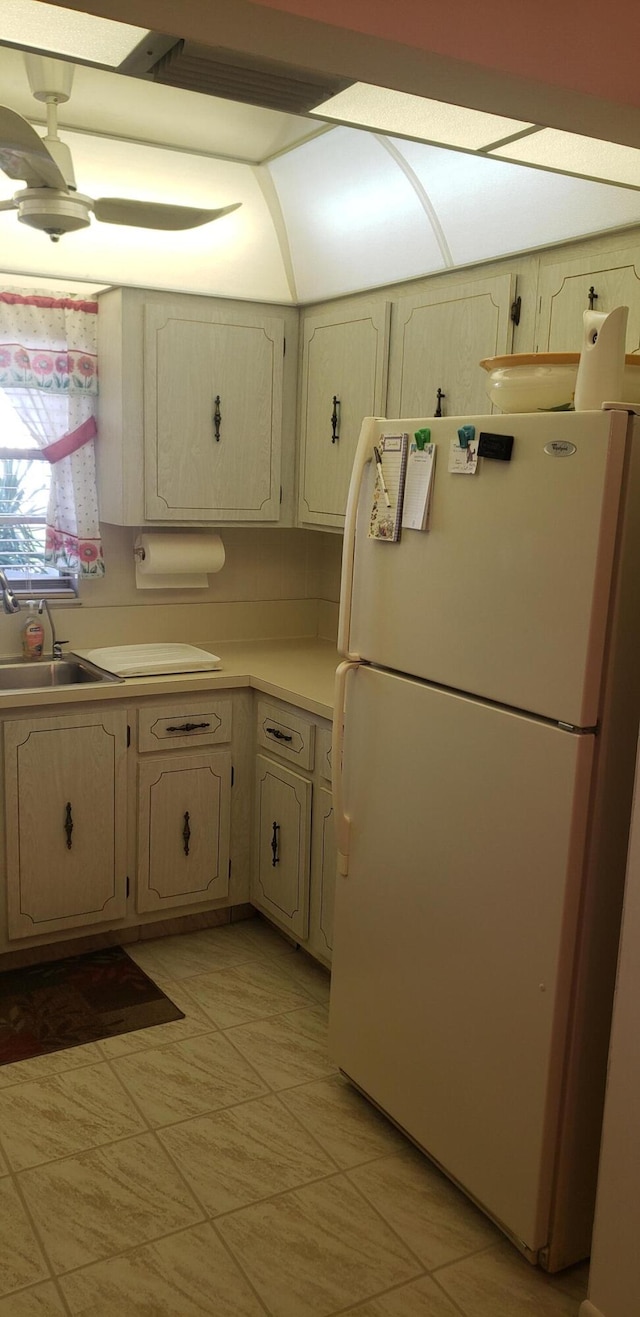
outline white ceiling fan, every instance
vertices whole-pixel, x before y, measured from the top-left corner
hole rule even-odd
[[[74,65],[35,55],[25,54],[25,62],[32,92],[36,99],[45,102],[47,109],[47,134],[43,139],[25,118],[7,107],[0,106],[0,168],[9,178],[25,181],[26,187],[17,192],[11,200],[0,202],[0,211],[16,210],[21,223],[48,233],[52,241],[57,242],[63,234],[89,226],[91,213],[101,222],[161,230],[177,231],[194,228],[217,219],[237,209],[242,203],[236,203],[212,210],[110,197],[95,200],[78,192],[69,148],[58,138],[57,105],[69,100],[74,72]]]

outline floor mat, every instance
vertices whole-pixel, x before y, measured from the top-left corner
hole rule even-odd
[[[120,946],[95,952],[0,973],[0,1066],[182,1018],[184,1014],[138,966]]]

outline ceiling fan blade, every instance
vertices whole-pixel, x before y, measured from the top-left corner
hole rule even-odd
[[[104,222],[152,229],[178,231],[197,227],[217,219],[237,209],[243,203],[236,203],[214,210],[209,210],[116,198],[102,198],[95,201],[93,209],[97,219]]]
[[[0,202],[0,212],[3,211],[14,210],[18,209],[17,203],[12,199]]]
[[[0,169],[12,179],[24,180],[29,187],[50,187],[66,191],[67,185],[63,175],[43,141],[32,126],[18,114],[7,107],[0,106]]]

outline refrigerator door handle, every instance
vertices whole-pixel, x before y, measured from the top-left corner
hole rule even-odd
[[[356,670],[360,664],[352,661],[346,661],[339,664],[336,670],[334,696],[334,716],[332,730],[332,788],[337,847],[337,870],[340,875],[347,876],[348,870],[349,836],[350,820],[345,811],[343,788],[343,763],[344,713],[346,684],[349,673]]]
[[[379,427],[385,418],[366,417],[363,421],[354,459],[346,507],[343,549],[337,648],[349,660],[358,661],[360,656],[351,652],[349,646],[357,513],[360,494],[365,466],[373,459],[373,446],[379,439]]]

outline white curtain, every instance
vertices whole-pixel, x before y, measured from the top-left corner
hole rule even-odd
[[[98,385],[97,350],[97,303],[68,295],[60,298],[0,291],[0,385],[51,465],[52,478],[47,516],[46,562],[59,570],[92,577],[104,575],[104,561],[99,528],[94,446]]]

